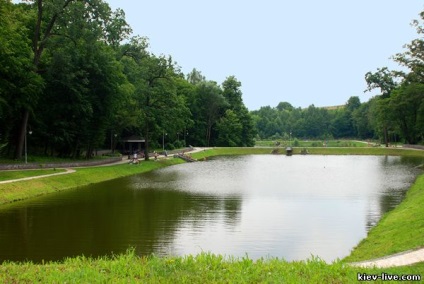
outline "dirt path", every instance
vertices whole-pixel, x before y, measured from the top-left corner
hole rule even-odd
[[[408,251],[376,259],[372,260],[350,263],[351,265],[359,267],[372,267],[377,266],[375,267],[383,268],[399,266],[404,266],[414,264],[420,262],[424,262],[424,248],[420,248],[422,249],[412,250]]]
[[[67,174],[73,173],[76,171],[73,169],[69,168],[65,168],[65,172],[54,173],[52,174],[42,175],[30,177],[23,178],[10,180],[0,181],[0,184],[10,183],[14,182],[30,180],[36,179],[53,176]]]

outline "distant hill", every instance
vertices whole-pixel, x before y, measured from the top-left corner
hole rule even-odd
[[[328,110],[335,110],[345,108],[345,105],[339,105],[335,106],[330,106],[320,107]]]

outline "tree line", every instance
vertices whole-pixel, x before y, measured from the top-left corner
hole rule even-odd
[[[292,137],[319,139],[344,138],[377,139],[387,146],[395,141],[410,144],[424,144],[424,42],[423,38],[424,32],[424,12],[420,12],[420,20],[413,20],[412,25],[416,30],[419,37],[404,46],[406,51],[392,56],[393,60],[403,67],[403,70],[390,70],[386,67],[378,68],[376,72],[369,72],[364,75],[368,86],[365,92],[377,89],[380,93],[362,104],[357,96],[350,97],[344,106],[336,108],[318,108],[312,105],[305,109],[295,108],[289,103],[281,102],[275,107],[265,106],[252,113],[259,138],[288,139],[291,133]]]
[[[273,108],[268,106],[249,112],[243,102],[240,81],[234,76],[229,76],[221,84],[207,79],[196,69],[185,75],[171,56],[156,55],[149,51],[149,39],[134,34],[125,19],[125,13],[122,9],[112,10],[104,0],[30,0],[15,4],[9,0],[0,0],[0,155],[21,159],[28,139],[33,153],[66,157],[90,157],[96,149],[115,148],[117,141],[126,136],[137,135],[145,139],[145,153],[166,143],[166,149],[179,148],[189,145],[204,146],[253,146],[256,139],[291,137],[325,139],[354,137],[364,139],[379,139],[387,143],[394,140],[412,144],[423,143],[424,115],[424,74],[424,45],[421,37],[406,45],[406,52],[393,56],[394,60],[404,66],[406,71],[391,71],[384,67],[365,75],[369,90],[379,89],[382,93],[361,104],[358,97],[351,97],[344,107],[333,109],[319,108],[312,105],[305,109],[296,108],[286,101]],[[420,13],[421,21],[413,21],[418,33],[422,37],[424,13]]]
[[[159,146],[166,134],[167,147],[181,147],[189,144],[207,146],[254,146],[254,129],[252,119],[242,100],[241,84],[234,76],[230,76],[221,84],[208,80],[195,69],[188,75],[184,75],[171,56],[157,55],[150,52],[147,38],[132,34],[131,28],[125,20],[125,13],[120,9],[113,11],[107,3],[101,0],[31,0],[16,4],[8,0],[0,0],[0,150],[2,155],[20,159],[27,139],[31,139],[31,147],[41,154],[68,157],[91,156],[95,149],[113,147],[123,136],[138,135],[145,139],[145,151]]]

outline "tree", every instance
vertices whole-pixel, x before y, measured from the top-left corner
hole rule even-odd
[[[205,82],[206,80],[204,76],[200,74],[202,73],[194,68],[193,69],[188,75],[187,73],[187,81],[191,84],[196,85],[202,82]]]
[[[228,107],[228,104],[223,95],[221,89],[216,82],[212,81],[206,81],[200,83],[196,86],[195,105],[192,111],[195,118],[195,123],[194,125],[195,131],[200,131],[200,137],[198,137],[200,143],[208,147],[210,146],[214,138],[212,134],[213,132],[213,128],[217,122],[224,112],[226,107]]]
[[[51,45],[53,37],[67,38],[75,43],[75,39],[68,32],[73,30],[74,23],[81,24],[83,19],[87,27],[90,24],[93,38],[99,39],[102,35],[104,39],[108,38],[116,41],[119,37],[110,33],[106,34],[105,29],[114,26],[119,27],[125,30],[125,24],[121,22],[122,18],[117,14],[115,18],[111,17],[111,11],[108,5],[101,0],[93,0],[85,2],[74,0],[57,1],[51,0],[33,0],[29,2],[28,7],[33,8],[35,12],[34,26],[32,40],[32,70],[37,74],[43,74],[48,63],[48,59],[45,55],[45,52]],[[16,158],[20,158],[22,154],[23,143],[30,113],[38,103],[38,96],[42,91],[42,87],[38,85],[34,92],[38,95],[30,96],[28,94],[22,93],[23,97],[31,97],[30,102],[20,107],[20,124],[18,140],[15,155]],[[112,19],[112,24],[108,26],[108,21]],[[115,24],[120,21],[120,25]]]
[[[242,130],[240,139],[231,139],[231,141],[239,141],[239,144],[236,144],[236,146],[254,146],[254,136],[255,134],[252,117],[245,106],[242,99],[241,84],[234,76],[230,76],[222,83],[223,91],[223,95],[228,103],[229,105],[229,109],[232,110],[240,122],[242,126]],[[236,132],[233,133],[236,135]]]
[[[306,137],[310,137],[317,138],[321,136],[329,135],[330,120],[328,116],[328,110],[321,108],[316,108],[313,104],[307,108],[307,109],[303,111],[302,115],[304,119],[304,123],[303,128],[304,131],[303,136]]]
[[[28,27],[31,21],[32,12],[24,6],[18,5],[13,5],[8,1],[0,0],[0,107],[0,125],[2,130],[0,134],[0,140],[9,145],[9,149],[17,143],[21,147],[16,147],[15,158],[21,158],[22,154],[23,141],[26,128],[21,130],[20,135],[15,127],[19,127],[21,115],[27,118],[30,113],[31,107],[40,93],[43,83],[40,75],[34,72],[33,65],[31,58],[31,42],[28,37],[29,29]],[[22,109],[29,109],[24,113]]]
[[[227,146],[234,147],[242,145],[242,135],[243,127],[236,114],[229,108],[225,113],[225,114],[217,123],[217,129],[218,135],[216,143],[217,146]]]
[[[160,138],[164,132],[174,132],[183,125],[189,124],[190,112],[186,105],[185,98],[177,93],[177,86],[182,79],[171,57],[157,56],[147,53],[144,47],[146,46],[144,41],[135,40],[130,44],[133,46],[127,46],[126,50],[131,52],[125,52],[122,60],[125,66],[125,73],[128,79],[134,85],[134,97],[137,102],[137,107],[140,112],[140,128],[145,140],[145,159],[149,161],[149,150],[151,141]]]
[[[368,72],[365,75],[365,79],[367,83],[368,87],[364,92],[368,92],[376,89],[380,89],[381,94],[383,98],[389,97],[391,92],[398,86],[398,84],[395,79],[397,73],[389,70],[386,66],[382,68],[378,68],[376,73]]]
[[[381,100],[389,99],[392,92],[399,85],[395,79],[397,73],[389,71],[386,66],[373,73],[369,72],[365,75],[365,79],[369,87],[364,91],[370,91],[374,89],[379,88],[381,92]],[[384,138],[384,142],[387,148],[388,146],[388,135],[389,121],[385,112],[387,110],[386,106],[388,105],[383,101],[378,104],[378,111],[379,115],[376,116],[381,119],[382,119],[382,123],[375,124],[382,128],[377,131],[377,133],[382,133]]]
[[[415,144],[423,139],[423,133],[424,103],[424,84],[415,83],[401,85],[401,87],[393,91],[393,93],[388,104],[392,118],[397,124],[403,136],[408,144]]]
[[[421,37],[404,46],[408,49],[405,52],[396,54],[393,59],[401,65],[407,68],[410,72],[401,71],[389,72],[387,68],[380,68],[376,74],[368,72],[365,77],[368,84],[368,91],[375,88],[379,88],[381,92],[378,102],[375,104],[377,125],[382,128],[386,146],[388,146],[388,132],[390,127],[394,131],[398,128],[408,143],[416,143],[422,139],[422,130],[416,130],[420,124],[420,115],[422,97],[420,96],[421,86],[424,82],[424,41]],[[420,12],[421,19],[413,21],[413,25],[416,29],[419,35],[424,34],[424,29],[422,25],[424,18],[424,12]],[[398,82],[397,78],[401,78],[401,82]]]
[[[103,27],[84,17],[78,17],[87,10],[83,3],[78,2],[73,4],[71,9],[58,21],[58,27],[67,37],[54,37],[50,39],[49,48],[45,50],[45,56],[49,57],[49,64],[45,66],[46,70],[43,74],[46,84],[43,98],[49,102],[52,109],[48,112],[43,111],[44,104],[40,104],[35,117],[41,120],[38,132],[46,145],[45,149],[51,147],[62,156],[78,157],[84,150],[87,158],[91,156],[94,150],[102,146],[113,119],[112,113],[118,110],[122,90],[121,85],[127,84],[122,69],[122,65],[117,61],[114,47],[103,41],[104,35]],[[66,25],[67,22],[72,22],[72,25]]]
[[[370,116],[373,116],[370,112],[370,102],[365,102],[367,103],[362,103],[359,107],[352,112],[352,115],[353,125],[355,129],[357,137],[363,139],[373,138],[374,134],[373,128],[371,127],[370,122]]]

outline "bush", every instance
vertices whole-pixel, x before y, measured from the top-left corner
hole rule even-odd
[[[174,144],[172,143],[167,143],[166,145],[166,149],[170,150],[174,150],[175,148]]]

